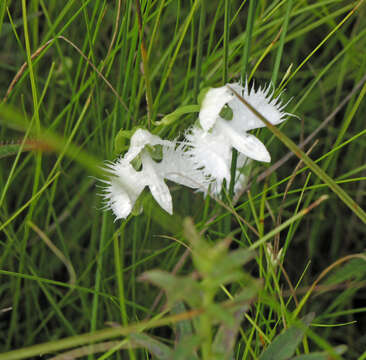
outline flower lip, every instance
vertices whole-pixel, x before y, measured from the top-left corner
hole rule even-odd
[[[136,171],[130,163],[121,157],[115,162],[107,162],[105,169],[111,176],[109,181],[101,180],[108,185],[107,186],[103,195],[106,202],[106,207],[112,210],[116,217],[116,220],[126,218],[131,212],[137,199],[140,195],[146,185],[144,179],[138,171]]]
[[[221,133],[225,135],[232,146],[240,152],[248,157],[258,161],[270,162],[270,155],[265,146],[262,142],[253,135],[244,132],[244,134],[240,134],[231,123],[220,118],[217,118],[216,126]]]
[[[270,122],[272,125],[277,125],[286,120],[286,116],[294,116],[291,114],[283,111],[289,102],[282,104],[279,96],[275,98],[273,97],[274,93],[273,85],[271,83],[266,87],[259,87],[256,91],[254,85],[249,89],[247,81],[243,87],[240,83],[227,84],[227,87],[231,90],[233,90],[245,100]],[[233,120],[235,128],[239,131],[247,131],[259,128],[266,127],[265,123],[257,116],[231,91],[235,95],[228,105],[233,110]]]

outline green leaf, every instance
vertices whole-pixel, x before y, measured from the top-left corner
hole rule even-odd
[[[202,249],[202,251],[208,251],[211,247],[198,233],[193,222],[192,218],[186,217],[183,222],[184,233],[186,237],[193,249]]]
[[[214,358],[218,359],[223,360],[231,359],[233,355],[233,351],[235,344],[235,342],[243,316],[244,313],[248,310],[249,306],[243,306],[235,312],[233,324],[230,327],[228,324],[224,323],[220,326],[214,340],[213,345],[213,350]]]
[[[154,270],[144,273],[140,278],[141,280],[150,282],[157,286],[161,287],[166,292],[168,300],[168,304],[172,305],[179,301],[186,301],[191,307],[195,308],[200,306],[202,301],[201,296],[201,288],[199,284],[193,278],[189,277],[179,277],[163,271],[159,270]]]
[[[167,360],[172,359],[172,349],[163,343],[153,338],[148,335],[141,333],[137,334],[133,334],[128,337],[134,347],[137,346],[142,347],[146,349],[159,360]]]
[[[295,357],[291,358],[291,360],[327,360],[331,359],[333,354],[326,352],[312,352],[314,353],[300,355]],[[332,349],[335,354],[340,355],[341,355],[346,352],[348,346],[342,345],[335,347]]]
[[[301,355],[291,358],[291,360],[329,360],[329,355],[323,352],[315,352],[317,353],[313,353],[302,355]]]
[[[16,155],[20,148],[20,144],[3,144],[5,145],[0,145],[0,159],[3,158],[11,156]],[[23,147],[23,151],[25,150]]]
[[[192,113],[195,112],[199,112],[201,106],[197,105],[186,105],[178,108],[176,110],[169,114],[164,116],[160,121],[155,122],[155,125],[161,125],[166,126],[170,125],[176,121],[181,117],[186,114]]]
[[[180,340],[175,349],[172,355],[171,360],[197,360],[199,359],[196,353],[196,349],[201,345],[202,341],[202,340],[199,336],[195,335],[193,336],[189,336],[184,338]]]
[[[215,264],[213,271],[213,276],[216,277],[225,274],[229,274],[236,269],[241,269],[243,265],[253,259],[255,254],[254,252],[247,249],[240,249],[238,250],[234,250],[229,253],[225,253]]]
[[[235,319],[233,314],[230,310],[223,307],[222,305],[218,304],[212,303],[205,307],[206,314],[208,314],[213,321],[219,323],[226,325],[228,327],[233,327],[235,324]]]
[[[301,342],[305,332],[306,328],[314,317],[313,312],[304,317],[302,326],[292,326],[290,327],[275,338],[274,340],[261,355],[259,359],[262,360],[286,360],[290,358],[294,353],[297,348]]]
[[[353,259],[347,263],[343,266],[335,270],[328,278],[324,283],[329,285],[330,284],[336,284],[341,283],[348,280],[353,279],[357,280],[365,277],[366,271],[365,260],[361,259]]]

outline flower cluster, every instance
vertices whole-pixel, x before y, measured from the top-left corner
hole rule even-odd
[[[106,182],[104,197],[108,208],[112,210],[117,219],[126,218],[135,209],[137,200],[145,187],[149,188],[152,195],[164,210],[171,214],[173,210],[171,194],[164,179],[213,195],[219,195],[224,183],[229,184],[231,179],[230,172],[233,147],[238,151],[237,168],[235,179],[235,191],[239,189],[245,181],[245,176],[241,170],[246,166],[251,159],[264,162],[270,162],[270,155],[263,143],[247,131],[266,126],[263,122],[242,103],[227,85],[219,88],[212,88],[208,90],[202,102],[197,123],[185,131],[185,139],[181,142],[165,140],[142,129],[136,130],[130,141],[130,147],[126,154],[115,161],[106,164],[106,170],[111,176]],[[249,90],[247,82],[243,87],[240,83],[234,83],[229,86],[240,95],[274,125],[281,123],[289,113],[283,112],[284,106],[278,98],[273,97],[273,91],[270,86],[257,89],[253,87]],[[157,151],[160,155],[156,156]]]

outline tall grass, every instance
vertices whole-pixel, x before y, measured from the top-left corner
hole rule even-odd
[[[221,329],[235,329],[233,359],[265,359],[269,352],[278,360],[316,352],[320,358],[366,359],[365,256],[365,160],[366,26],[364,1],[280,1],[82,0],[5,0],[0,2],[0,192],[0,359],[48,358],[67,351],[71,358],[120,359],[176,358],[183,359],[213,359]],[[169,140],[181,135],[197,119],[194,106],[186,115],[158,124],[161,119],[183,105],[197,105],[199,91],[210,86],[221,86],[245,77],[260,86],[271,81],[281,98],[289,102],[286,111],[296,114],[274,132],[266,127],[255,133],[271,152],[272,164],[253,163],[246,188],[233,199],[233,184],[222,202],[169,183],[174,199],[174,216],[164,213],[148,193],[144,194],[144,213],[115,223],[112,212],[104,211],[99,179],[103,161],[116,159],[115,139],[119,131],[141,126]],[[209,265],[222,264],[223,273],[236,254],[254,257],[229,270],[241,274],[217,285],[213,273],[202,267],[204,249],[212,255]],[[188,291],[174,298],[173,284],[184,279]],[[239,320],[233,316],[233,305],[244,303]],[[202,303],[194,303],[196,288],[203,292]],[[252,293],[244,300],[235,296],[245,290]],[[291,355],[280,355],[281,344]],[[167,277],[150,270],[159,268]],[[119,151],[128,149],[122,144],[118,144]]]

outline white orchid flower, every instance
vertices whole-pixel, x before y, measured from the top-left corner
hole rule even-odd
[[[231,146],[228,139],[215,128],[211,131],[207,132],[197,126],[193,126],[186,132],[185,136],[188,147],[187,152],[192,159],[196,166],[202,169],[203,174],[211,180],[210,192],[215,195],[220,193],[224,178],[228,183],[230,180]]]
[[[187,131],[185,135],[188,147],[187,153],[192,159],[196,166],[201,169],[205,177],[211,180],[208,181],[209,189],[207,185],[202,189],[206,195],[209,190],[211,194],[217,196],[220,194],[223,182],[225,179],[227,186],[230,182],[231,175],[230,170],[232,158],[232,148],[228,138],[215,127],[211,132],[206,132],[199,127],[193,126]],[[240,152],[237,161],[237,169],[234,193],[241,187],[238,185],[246,182],[246,178],[240,170],[251,160]]]
[[[115,163],[106,163],[106,170],[112,175],[110,180],[104,181],[107,185],[104,196],[107,203],[106,207],[112,210],[117,219],[125,219],[132,211],[138,198],[146,186],[150,189],[152,195],[162,208],[170,214],[174,213],[173,212],[172,198],[169,189],[164,180],[168,179],[192,188],[197,188],[202,186],[206,186],[207,180],[201,171],[197,170],[194,163],[187,155],[184,151],[183,145],[176,147],[176,141],[161,140],[158,136],[151,134],[146,130],[138,129],[131,138],[130,147],[125,156],[120,158]],[[159,162],[154,161],[146,147],[147,145],[151,146],[162,145],[163,159]],[[141,162],[141,170],[135,170],[131,163],[138,155]]]
[[[190,147],[189,152],[196,164],[201,167],[206,176],[210,176],[214,185],[214,194],[219,193],[224,179],[229,183],[230,179],[231,158],[232,148],[236,149],[245,161],[249,158],[257,161],[270,162],[270,155],[264,144],[258,138],[246,132],[266,125],[238,99],[226,85],[219,88],[213,88],[208,91],[203,99],[199,117],[200,127],[194,125],[186,134],[187,143]],[[285,120],[285,116],[290,114],[283,112],[283,106],[278,98],[273,98],[273,92],[270,94],[270,87],[248,90],[248,85],[242,86],[237,82],[229,85],[274,125],[278,124]],[[224,119],[220,114],[226,104],[232,110],[232,120]]]

